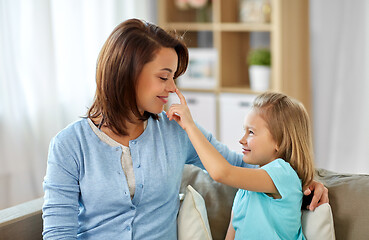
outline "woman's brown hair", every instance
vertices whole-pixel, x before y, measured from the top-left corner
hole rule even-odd
[[[158,119],[158,115],[148,112],[140,113],[137,106],[136,99],[136,91],[137,79],[145,64],[153,60],[159,49],[164,48],[172,48],[176,51],[178,58],[178,66],[174,76],[175,79],[186,71],[188,63],[188,50],[181,37],[174,32],[167,32],[155,25],[147,22],[136,19],[130,19],[119,24],[113,31],[106,41],[101,50],[97,61],[96,76],[96,82],[97,86],[93,104],[89,109],[87,115],[88,118],[102,118],[101,123],[108,127],[117,134],[122,135],[127,135],[126,126],[126,121],[133,122],[132,115],[143,121],[151,117]]]
[[[313,152],[311,129],[309,117],[305,107],[298,101],[280,93],[267,92],[258,96],[254,101],[253,108],[263,119],[267,124],[270,132],[278,147],[277,157],[281,158],[290,163],[291,166],[297,173],[302,182],[302,186],[307,186],[312,182],[314,175]]]

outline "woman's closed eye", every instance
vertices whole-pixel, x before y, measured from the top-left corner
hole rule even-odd
[[[166,77],[159,77],[160,79],[165,81],[169,79]]]

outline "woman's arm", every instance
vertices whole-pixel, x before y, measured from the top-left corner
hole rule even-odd
[[[313,193],[312,201],[311,202],[308,206],[308,209],[312,211],[314,211],[316,207],[317,207],[325,203],[329,203],[328,193],[328,189],[321,183],[314,180],[313,181],[306,189],[303,189],[304,193],[304,195],[309,195]]]
[[[59,238],[77,239],[78,225],[79,202],[78,201],[79,194],[78,173],[78,167],[73,157],[67,153],[62,145],[55,137],[50,144],[46,175],[43,184],[45,195],[44,194],[43,215],[43,233],[44,239],[61,239]]]
[[[235,229],[233,227],[232,222],[233,216],[233,212],[232,210],[231,217],[229,225],[225,239],[226,240],[234,240],[235,236]]]

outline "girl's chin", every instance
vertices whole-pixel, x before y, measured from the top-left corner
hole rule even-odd
[[[245,162],[247,164],[256,165],[260,165],[258,163],[254,163],[256,162],[252,159],[250,159],[250,156],[248,156],[244,155],[242,159],[244,163]]]
[[[254,163],[250,162],[250,160],[244,157],[243,158],[242,160],[244,160],[242,161],[248,164],[252,164]]]

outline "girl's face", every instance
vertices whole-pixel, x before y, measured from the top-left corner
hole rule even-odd
[[[137,97],[136,95],[137,105],[139,110],[141,114],[145,111],[152,113],[157,114],[163,111],[163,106],[168,100],[169,93],[174,92],[176,88],[173,77],[176,70],[177,70],[178,58],[177,54],[174,49],[170,48],[161,48],[157,53],[153,61],[150,62],[145,65],[144,66],[138,78],[136,89]]]
[[[274,141],[265,121],[253,110],[246,116],[244,125],[245,133],[239,142],[243,147],[243,161],[250,164],[258,165],[262,166],[272,161],[276,158],[278,147],[276,142]]]

